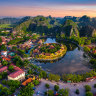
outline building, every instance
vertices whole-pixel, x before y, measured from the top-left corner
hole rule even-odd
[[[41,39],[37,42],[40,44],[42,44],[43,43]]]
[[[16,71],[8,75],[8,80],[14,80],[23,81],[25,78],[25,72],[21,70],[17,70],[19,71]]]
[[[3,68],[1,64],[0,73],[5,72],[7,72],[8,67],[7,66],[3,66]]]
[[[6,61],[10,61],[12,59],[4,57],[2,58],[3,62],[5,60]]]
[[[26,86],[28,83],[32,82],[32,78],[29,78],[23,82],[22,85],[22,86]]]
[[[90,82],[94,80],[95,78],[96,80],[96,76],[92,77],[86,78],[86,82]]]
[[[3,56],[7,57],[7,51],[1,51],[1,55],[5,55]]]

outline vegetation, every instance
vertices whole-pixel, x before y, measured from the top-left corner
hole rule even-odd
[[[50,85],[46,83],[45,86],[48,90],[50,87]]]
[[[86,92],[86,96],[93,96],[93,93],[91,92]]]
[[[20,94],[17,96],[33,96],[34,90],[33,91],[34,84],[30,83],[28,85],[24,87],[20,90]]]
[[[59,90],[59,86],[57,85],[55,85],[54,88],[55,91],[58,91]]]
[[[59,49],[60,51],[61,46],[58,44],[53,43],[50,45],[44,44],[40,49],[41,52],[48,53],[54,53],[58,51]],[[53,49],[50,48],[52,45]]]
[[[78,94],[80,94],[79,89],[76,89],[75,93]]]
[[[85,85],[85,91],[87,92],[91,91],[91,87],[89,85]]]
[[[49,60],[47,61],[54,60],[55,60],[62,57],[63,55],[64,57],[65,52],[66,54],[67,48],[65,45],[61,45],[56,43],[49,43],[51,44],[46,44],[42,45],[44,44],[41,45],[40,49],[38,49],[39,46],[34,49],[33,51],[34,57],[38,60],[46,61]],[[35,55],[35,51],[34,53],[35,50],[37,54],[38,53],[40,55]],[[38,52],[38,50],[39,50],[39,51]]]

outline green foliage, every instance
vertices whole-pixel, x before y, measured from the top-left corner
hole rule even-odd
[[[86,96],[93,96],[93,93],[91,92],[86,92]]]
[[[53,90],[48,90],[47,94],[46,94],[47,96],[54,96],[54,93]],[[47,95],[48,94],[48,95]]]
[[[20,90],[20,94],[17,96],[33,96],[34,91],[33,90],[33,84],[28,84],[28,85],[24,87]]]
[[[7,66],[8,64],[8,62],[4,60],[5,61],[2,61],[3,66]]]
[[[46,82],[45,87],[49,89],[50,87],[51,86],[47,83]]]
[[[0,46],[0,50],[2,50],[6,51],[7,49],[7,47],[3,44],[1,45]]]
[[[94,69],[96,69],[96,59],[92,59],[88,62],[91,63],[91,67]]]
[[[10,65],[8,68],[9,71],[13,72],[14,68],[14,66]]]
[[[49,80],[53,80],[57,82],[60,80],[60,76],[58,75],[52,74],[50,73],[48,77]]]
[[[54,88],[55,91],[58,91],[59,90],[59,86],[57,85],[55,85]]]
[[[75,93],[78,94],[80,94],[79,89],[76,89]]]
[[[35,86],[39,85],[39,81],[38,80],[34,80],[33,82]]]
[[[91,91],[91,87],[89,85],[85,85],[85,90],[86,92]]]
[[[94,88],[96,88],[96,84],[94,84]]]
[[[41,71],[39,75],[41,78],[47,78],[47,73],[45,71]]]
[[[84,48],[85,53],[86,52],[90,52],[90,48],[86,46]]]
[[[13,28],[9,25],[11,24],[0,24],[0,28]]]
[[[24,65],[23,60],[22,62],[21,57],[17,56],[16,55],[13,59],[13,61],[16,65],[16,66],[20,67]]]
[[[67,89],[60,89],[58,93],[59,95],[60,96],[61,96],[62,93],[62,96],[69,96],[69,90]]]
[[[40,48],[40,51],[46,53],[53,53],[57,52],[60,48],[60,46],[61,45],[57,44],[52,43],[54,44],[49,45],[49,46],[45,44]],[[54,49],[50,49],[50,47],[51,45],[54,46]]]

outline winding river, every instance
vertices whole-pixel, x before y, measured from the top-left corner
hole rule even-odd
[[[66,43],[68,44],[65,43],[67,47],[68,51],[66,53],[64,57],[63,57],[59,60],[57,60],[53,62],[54,61],[48,62],[43,62],[35,61],[32,63],[36,64],[36,65],[41,67],[45,70],[49,72],[51,72],[57,74],[72,73],[76,73],[78,74],[90,71],[91,70],[88,66],[88,63],[89,59],[87,56],[86,58],[82,55],[85,53],[76,46],[77,45],[70,44]],[[54,43],[56,42],[55,38],[47,38],[44,43]]]

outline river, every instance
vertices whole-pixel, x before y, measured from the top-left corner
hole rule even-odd
[[[35,61],[32,63],[36,64],[36,65],[41,67],[45,70],[49,72],[51,72],[57,74],[72,73],[78,73],[78,74],[90,71],[91,70],[88,66],[89,59],[84,57],[83,54],[85,53],[77,47],[77,46],[73,44],[69,44],[67,42],[67,44],[65,43],[67,47],[68,51],[66,53],[64,57],[63,57],[59,60],[57,60],[53,62],[54,61],[48,62],[43,62]],[[56,43],[56,42],[55,38],[47,38],[44,43]]]

